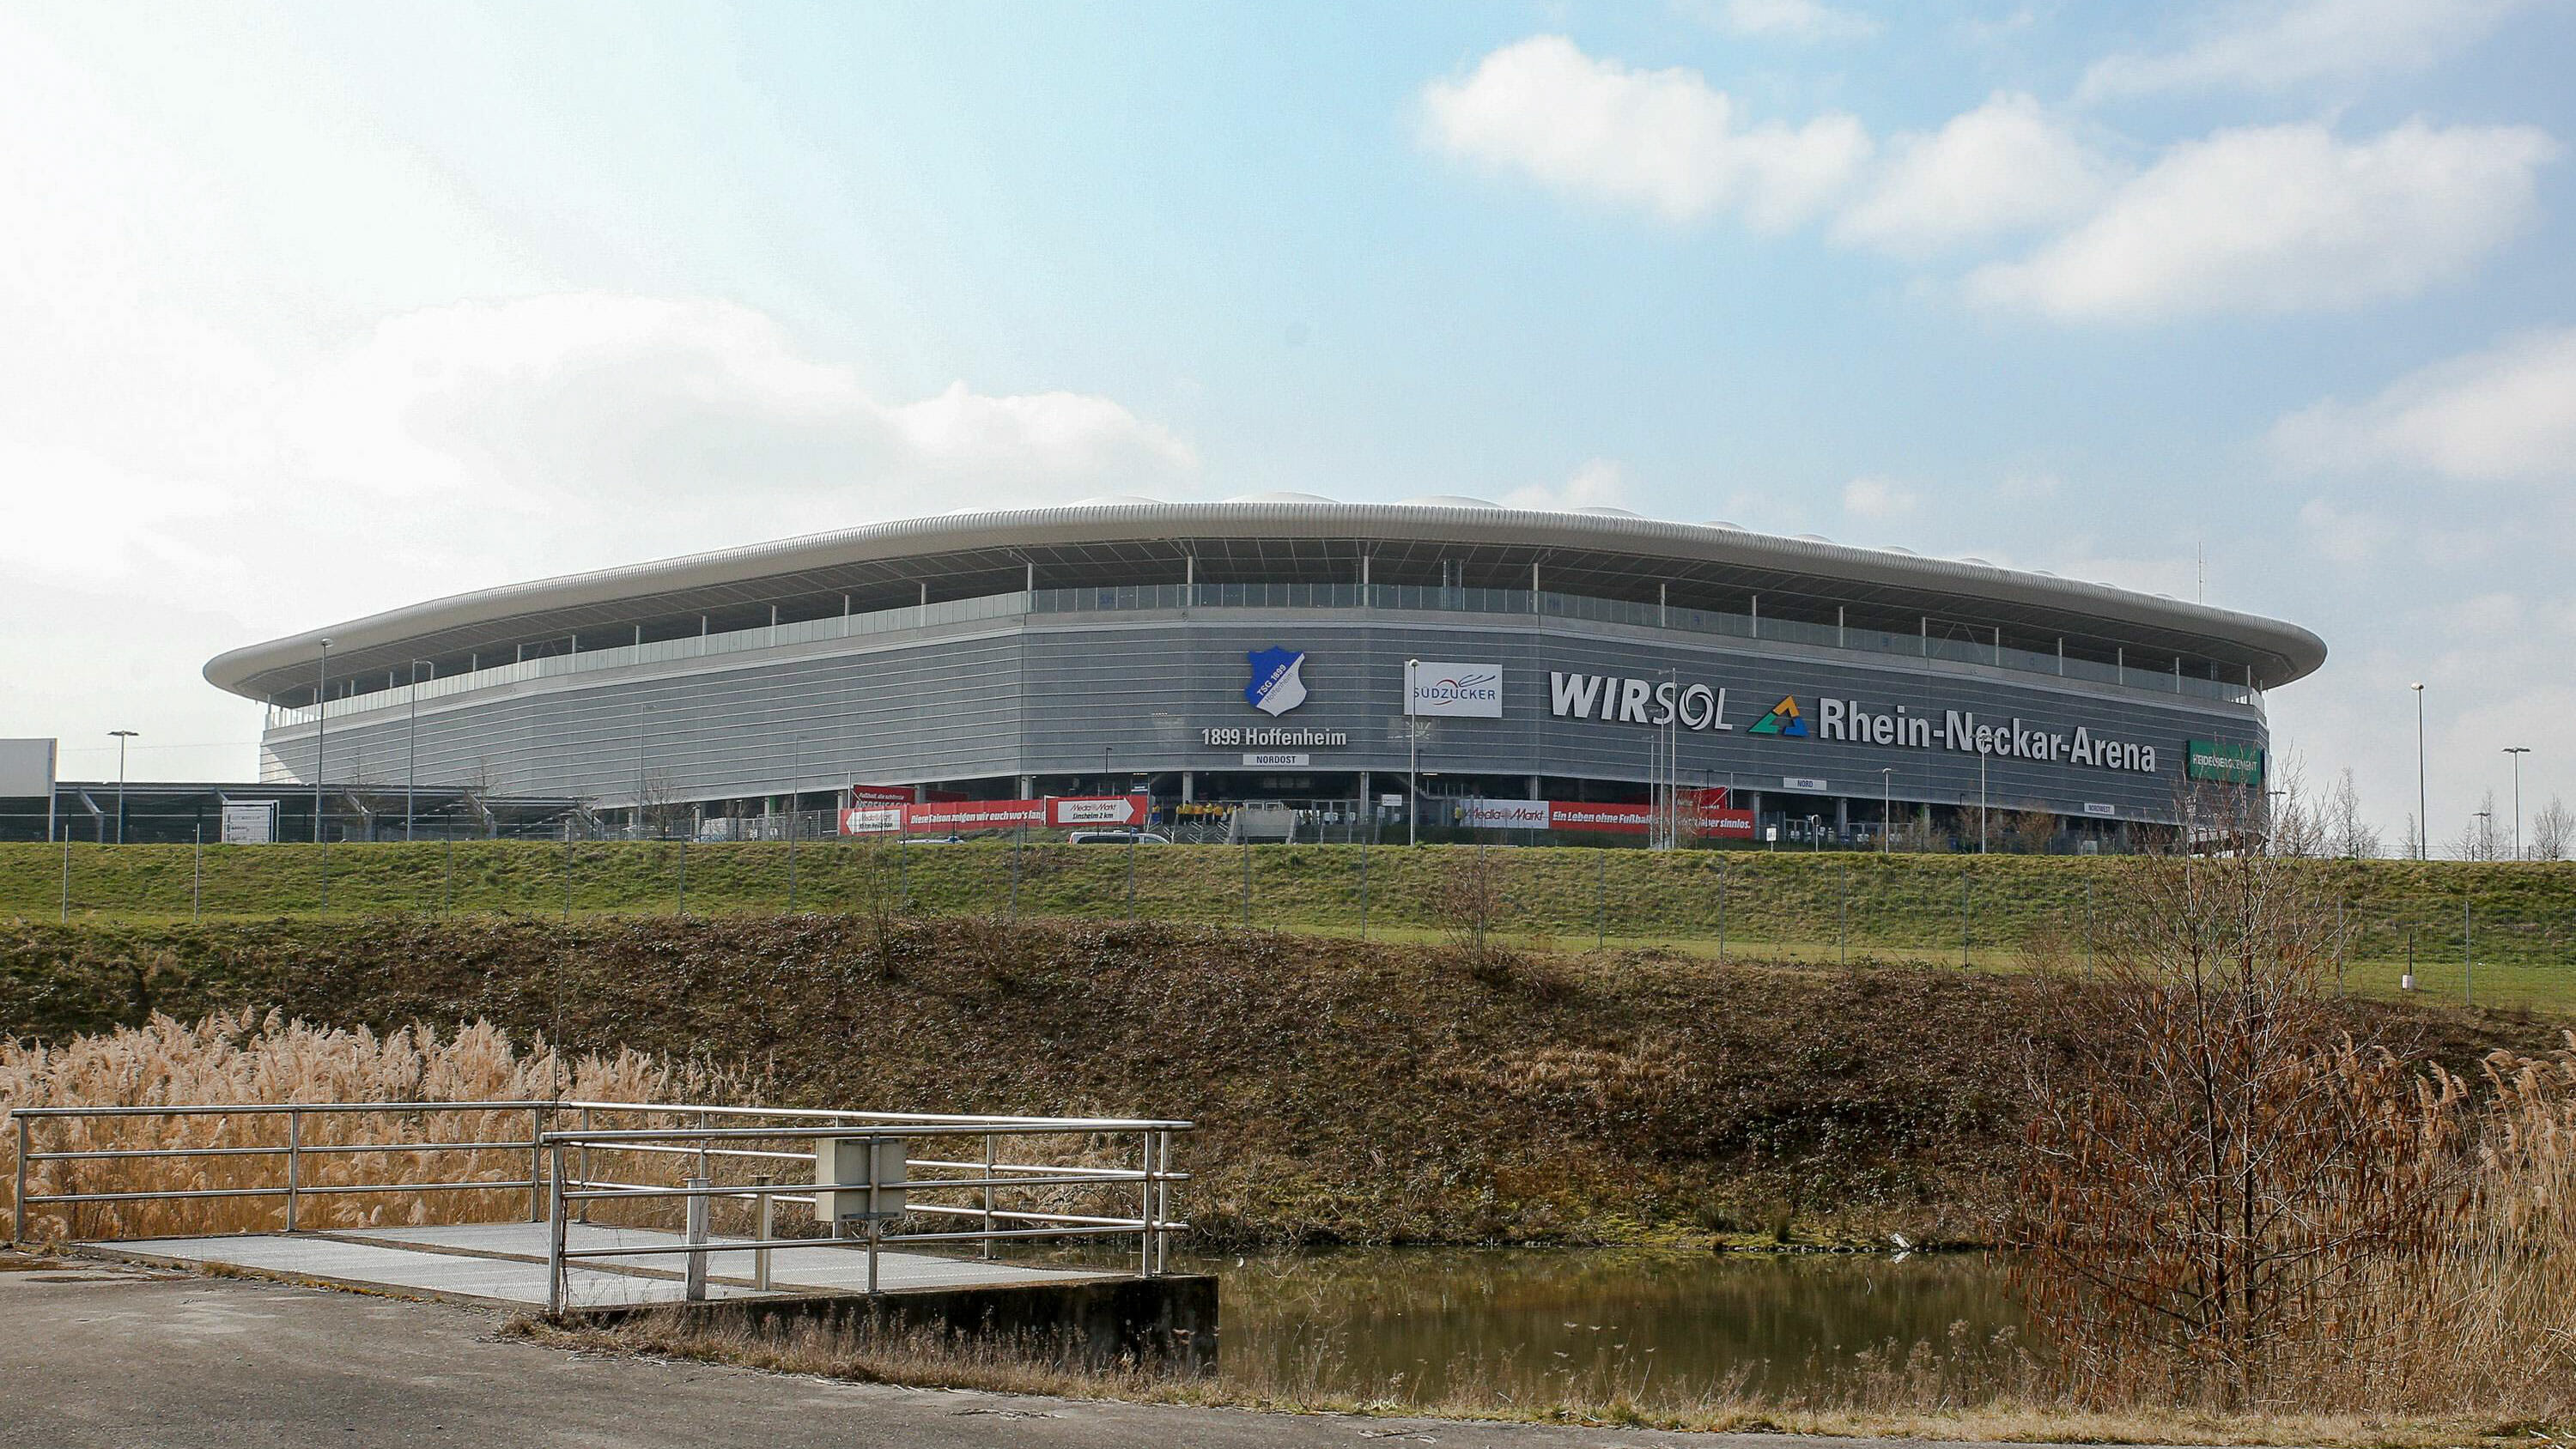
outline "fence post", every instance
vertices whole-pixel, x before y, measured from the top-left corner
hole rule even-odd
[[[1848,966],[1848,938],[1849,862],[1840,863],[1840,872],[1838,906],[1838,948],[1841,965]]]
[[[544,1213],[544,1200],[541,1181],[543,1174],[543,1140],[549,1114],[549,1108],[541,1106],[532,1109],[532,1127],[530,1143],[530,1221],[542,1221]]]
[[[1127,920],[1132,924],[1136,919],[1135,884],[1135,867],[1138,838],[1144,828],[1141,821],[1130,834],[1126,865]]]
[[[453,834],[442,834],[444,874],[442,892],[441,915],[453,912]]]
[[[191,921],[201,920],[202,873],[202,852],[203,846],[202,823],[195,826],[195,836],[192,859]]]
[[[562,1143],[558,1142],[552,1148],[553,1168],[550,1178],[547,1274],[547,1316],[558,1320],[563,1312],[566,1284],[565,1248],[568,1229],[565,1210]]]
[[[686,877],[688,838],[684,837],[679,841],[678,860],[678,885],[677,914],[683,917],[686,915],[686,895],[687,881]]]
[[[1729,864],[1725,856],[1720,855],[1717,897],[1717,934],[1718,960],[1722,965],[1726,958],[1726,913]]]
[[[689,1192],[685,1212],[685,1242],[693,1249],[685,1257],[684,1298],[691,1302],[704,1301],[707,1296],[707,1281],[710,1199],[704,1194],[711,1188],[711,1179],[702,1175],[684,1178],[684,1186]]]
[[[1970,888],[1971,872],[1969,866],[1963,865],[1962,872],[1961,918],[1962,940],[1962,970],[1970,969]]]
[[[1016,923],[1021,871],[1021,853],[1025,835],[1025,825],[1015,828],[1010,857],[1011,876],[1009,898],[1009,918]]]
[[[1249,839],[1247,835],[1240,844],[1242,863],[1242,928],[1247,931],[1251,928],[1251,893],[1252,867]]]
[[[573,844],[569,821],[567,821],[562,860],[564,899],[564,921],[569,922],[572,916],[574,896],[573,865]]]
[[[26,1205],[29,1175],[28,1154],[30,1149],[29,1119],[15,1115],[17,1137],[16,1178],[15,1191],[12,1200],[11,1243],[28,1243],[28,1215]]]
[[[1138,1268],[1140,1277],[1150,1277],[1153,1273],[1153,1240],[1155,1167],[1154,1134],[1149,1130],[1140,1131],[1140,1223]]]
[[[1596,847],[1596,950],[1606,950],[1606,848]]]
[[[765,1243],[773,1236],[774,1218],[774,1195],[766,1190],[775,1182],[775,1173],[761,1173],[754,1176],[754,1187],[764,1190],[757,1192],[757,1238]],[[757,1291],[769,1291],[771,1287],[771,1250],[764,1246],[754,1252],[754,1286]]]
[[[786,817],[787,903],[787,912],[793,915],[796,911],[798,895],[798,877],[796,844],[798,815],[792,808]]]
[[[2463,908],[2463,943],[2464,1005],[2474,1006],[2473,981],[2473,964],[2471,902],[2464,899]]]
[[[1359,923],[1359,936],[1362,941],[1367,940],[1369,895],[1369,841],[1365,836],[1359,840],[1360,878]],[[1374,822],[1372,822],[1371,834],[1374,834]]]
[[[994,1181],[996,1160],[994,1135],[988,1132],[982,1136],[984,1185],[981,1190],[982,1206],[980,1226],[983,1235],[979,1242],[979,1256],[990,1260],[994,1255],[994,1242],[991,1236],[993,1230],[995,1195]]]
[[[909,882],[908,857],[909,824],[905,823],[898,835],[897,849],[902,912],[908,915],[911,909]]]
[[[2345,901],[2339,897],[2337,903],[2337,918],[2335,967],[2336,993],[2339,998],[2345,994],[2345,959],[2347,947],[2347,938],[2345,922]]]
[[[2085,884],[2085,912],[2084,945],[2085,973],[2088,980],[2092,977],[2094,952],[2094,883],[2088,874]],[[2339,901],[2339,931],[2340,935],[2340,905]]]
[[[286,1231],[292,1233],[298,1230],[299,1219],[300,1159],[300,1132],[301,1112],[289,1110],[289,1137],[287,1163]]]
[[[63,845],[63,853],[61,877],[61,920],[67,924],[71,884],[71,843],[67,825]]]

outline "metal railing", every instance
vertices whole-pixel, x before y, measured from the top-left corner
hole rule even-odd
[[[879,1292],[879,1251],[886,1246],[974,1249],[988,1260],[1002,1244],[1136,1237],[1135,1272],[1148,1278],[1165,1272],[1171,1236],[1190,1226],[1172,1215],[1171,1188],[1191,1175],[1173,1168],[1173,1136],[1195,1127],[1187,1120],[987,1116],[566,1099],[435,1102],[22,1107],[12,1111],[17,1150],[10,1240],[25,1243],[34,1210],[114,1203],[247,1201],[282,1205],[283,1232],[304,1232],[304,1204],[318,1196],[524,1191],[530,1196],[524,1221],[547,1223],[548,1312],[562,1310],[571,1266],[582,1259],[686,1254],[686,1297],[704,1298],[712,1253],[751,1251],[755,1291],[771,1291],[770,1256],[777,1249],[843,1248],[865,1254],[867,1290]],[[283,1119],[283,1141],[226,1141],[222,1125],[204,1142],[177,1145],[47,1148],[36,1134],[42,1125],[126,1119],[217,1119],[266,1123]],[[353,1182],[315,1182],[307,1166],[316,1157],[374,1154],[419,1157],[439,1153],[524,1155],[524,1175]],[[314,1141],[305,1130],[314,1117],[527,1114],[527,1135],[429,1140]],[[238,1159],[276,1160],[278,1172],[236,1185],[67,1190],[60,1177],[79,1164],[185,1164]],[[582,1248],[570,1236],[600,1206],[672,1203],[683,1205],[682,1241]],[[827,1194],[836,1200],[822,1237],[782,1232],[774,1211],[780,1201],[818,1208]],[[752,1204],[750,1235],[711,1236],[712,1206],[722,1200]],[[862,1146],[867,1180],[822,1176],[824,1147]],[[1065,1137],[1081,1138],[1085,1148],[1042,1161],[1043,1153],[1003,1153],[1004,1144]],[[967,1143],[975,1155],[909,1156],[910,1145],[924,1140]],[[685,1165],[679,1181],[653,1180],[647,1164],[676,1159]],[[678,1127],[602,1126],[602,1119],[679,1119]],[[881,1161],[884,1144],[903,1144],[900,1171]],[[31,1192],[31,1174],[42,1166],[56,1190]],[[717,1182],[725,1168],[740,1168],[749,1181]],[[836,1199],[863,1196],[864,1207],[846,1212]],[[76,1236],[77,1218],[65,1213],[66,1236]]]

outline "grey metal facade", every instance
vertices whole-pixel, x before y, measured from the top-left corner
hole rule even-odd
[[[1946,749],[1834,742],[1814,737],[1824,696],[1911,715],[1974,711],[1980,722],[2094,734],[2155,749],[2153,775],[2030,758],[1984,757],[1983,797],[1995,806],[2144,821],[2170,817],[2189,738],[2266,745],[2259,695],[2228,701],[2167,688],[2157,675],[2126,686],[1974,664],[1563,618],[1338,608],[1193,609],[1010,614],[468,687],[419,701],[335,710],[327,723],[329,780],[396,786],[419,782],[591,798],[604,808],[821,791],[852,783],[932,784],[1152,771],[1158,796],[1176,793],[1176,771],[1201,772],[1200,799],[1223,795],[1224,776],[1337,776],[1373,770],[1387,789],[1407,766],[1401,699],[1406,658],[1499,664],[1505,693],[1502,719],[1437,719],[1422,744],[1422,768],[1447,774],[1639,783],[1649,780],[1655,728],[1551,714],[1550,672],[1677,679],[1725,689],[1724,732],[1678,732],[1678,781],[1778,794],[1794,779],[1825,782],[1793,793],[1851,800],[1853,819],[1873,818],[1883,788],[1898,804],[1975,805],[1981,756]],[[1274,647],[1306,652],[1307,702],[1275,719],[1246,703],[1247,652]],[[1231,727],[1342,732],[1347,744],[1260,746],[1309,757],[1307,766],[1247,769],[1244,746],[1208,744],[1205,730]],[[273,780],[314,778],[316,723],[285,717],[266,734],[263,771]],[[1808,738],[1753,735],[1749,728],[1782,697],[1794,698],[1808,719]],[[1351,782],[1338,779],[1312,793],[1346,794]]]

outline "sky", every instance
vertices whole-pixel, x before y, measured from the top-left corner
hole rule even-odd
[[[1185,500],[1289,489],[1360,501],[1461,493],[1523,506],[1604,506],[2060,572],[2298,621],[2331,645],[2323,671],[2267,696],[2276,749],[2321,784],[2345,769],[2394,850],[2415,807],[2415,682],[2422,681],[2436,845],[2511,781],[2506,745],[2524,745],[2523,812],[2576,790],[2576,157],[2576,4],[2568,0],[2221,0],[1860,6],[1820,0],[1314,5],[49,4],[0,8],[0,735],[60,736],[65,777],[112,778],[121,727],[135,779],[251,777],[261,711],[202,682],[203,661],[234,646],[460,590],[890,518],[1126,493]]]

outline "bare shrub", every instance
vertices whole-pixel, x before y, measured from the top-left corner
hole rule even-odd
[[[2017,1250],[2013,1279],[2060,1358],[2070,1395],[2096,1406],[2151,1404],[2230,1409],[2473,1411],[2486,1404],[2564,1405],[2576,1366],[2576,1240],[2567,1221],[2576,1053],[2552,1062],[2492,1062],[2482,1105],[2470,1082],[2351,1038],[2329,992],[2334,914],[2306,872],[2276,854],[2242,850],[2226,856],[2150,855],[2117,876],[2091,941],[2103,981],[2089,990],[2059,978],[2070,1011],[2096,1012],[2106,1028],[2103,1060],[2031,1061],[2028,1147],[2007,1239]],[[2254,839],[2247,823],[2223,820],[2226,800],[2201,800],[2186,840]]]

